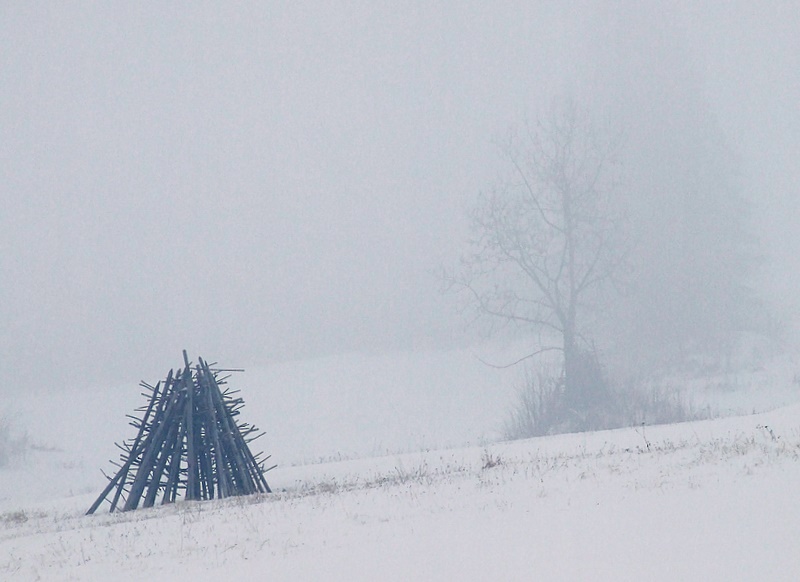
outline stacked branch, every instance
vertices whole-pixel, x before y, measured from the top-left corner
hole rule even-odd
[[[118,446],[122,452],[117,466],[118,470],[86,514],[93,514],[104,501],[109,501],[111,513],[120,508],[124,511],[153,506],[159,498],[162,504],[173,502],[180,496],[188,500],[202,500],[271,492],[264,476],[265,471],[260,453],[253,455],[248,444],[262,435],[255,426],[237,421],[244,400],[234,396],[238,391],[223,390],[227,377],[218,377],[224,370],[214,369],[201,358],[192,367],[184,350],[184,367],[169,373],[164,381],[153,386],[142,382],[149,404],[138,411],[142,416],[129,416],[138,433],[134,438]]]

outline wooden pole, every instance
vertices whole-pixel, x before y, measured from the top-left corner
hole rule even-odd
[[[123,511],[129,511],[137,507],[149,475],[152,471],[154,458],[163,446],[164,441],[170,422],[180,407],[180,402],[183,398],[181,392],[173,390],[172,394],[163,414],[163,417],[158,425],[151,430],[143,446],[144,454],[140,465],[133,482]]]

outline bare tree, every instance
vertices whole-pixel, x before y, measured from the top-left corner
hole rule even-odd
[[[602,283],[608,281],[623,256],[619,224],[612,214],[612,197],[617,187],[616,140],[608,139],[608,133],[598,131],[587,115],[572,103],[567,103],[512,137],[500,149],[510,164],[511,177],[489,193],[481,195],[472,215],[473,234],[469,250],[462,258],[462,270],[451,278],[451,282],[467,291],[479,312],[499,322],[523,326],[540,332],[540,344],[536,350],[511,365],[547,350],[563,351],[563,404],[572,411],[586,411],[603,398],[598,365],[584,323],[596,299]]]

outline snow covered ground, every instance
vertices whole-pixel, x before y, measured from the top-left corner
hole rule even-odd
[[[722,402],[727,412],[773,411],[689,423],[549,437],[511,443],[493,442],[509,396],[485,391],[499,379],[481,368],[470,368],[463,353],[432,357],[350,357],[247,373],[244,416],[264,427],[281,425],[264,446],[280,466],[267,475],[275,494],[211,502],[193,502],[126,513],[82,515],[104,485],[98,469],[109,469],[110,443],[130,435],[123,415],[142,402],[138,394],[121,388],[98,400],[96,393],[54,395],[48,405],[26,412],[31,422],[51,421],[34,442],[41,445],[0,472],[0,580],[273,580],[800,580],[800,496],[800,407],[788,366],[756,371],[733,387],[722,383],[705,391],[708,401]],[[437,411],[449,399],[435,391],[453,382],[463,383],[464,404]],[[370,389],[372,418],[359,423],[358,392]],[[58,441],[61,425],[84,420],[79,430]],[[282,381],[283,393],[256,389],[258,379],[273,387]],[[316,377],[315,391],[287,396]],[[348,390],[339,407],[330,404],[332,395]],[[285,448],[277,446],[283,431],[293,431]],[[417,409],[405,432],[396,428]],[[446,449],[460,439],[473,445]],[[328,462],[304,463],[315,456]],[[368,457],[383,448],[392,453]],[[393,392],[408,383],[408,393]]]

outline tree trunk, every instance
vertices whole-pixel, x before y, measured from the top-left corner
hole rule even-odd
[[[564,397],[566,408],[573,410],[578,410],[582,408],[583,401],[583,397],[579,371],[580,365],[580,357],[579,350],[576,344],[575,335],[571,325],[566,325],[564,333]]]

